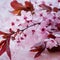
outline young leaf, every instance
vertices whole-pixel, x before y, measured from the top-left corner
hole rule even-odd
[[[44,10],[48,11],[46,12],[51,12],[52,10],[52,8],[51,7],[44,4],[40,4],[39,6]]]
[[[6,43],[6,50],[8,57],[9,55],[10,60],[11,60],[11,54],[9,46],[10,42],[9,44],[10,40],[7,40]],[[9,39],[9,38],[8,37],[8,39]]]
[[[10,60],[11,60],[11,52],[9,46],[6,46],[6,50],[8,57],[9,55]]]
[[[11,14],[21,15],[21,10],[14,10],[9,12],[13,13]]]
[[[1,46],[2,48],[0,50],[0,55],[2,55],[6,50],[6,42],[5,40],[2,44],[1,42]]]
[[[33,52],[37,52],[37,54],[33,57],[35,58],[39,56],[45,49],[46,45],[45,42],[40,42],[36,44],[35,44],[30,51]]]
[[[21,12],[22,10],[27,11],[31,11],[32,12],[34,10],[33,5],[31,2],[25,1],[25,6],[20,3],[19,3],[15,0],[11,2],[11,7],[15,10],[11,12],[11,13],[19,15],[21,15]]]
[[[39,57],[41,53],[40,51],[36,53],[34,57],[35,58]]]
[[[15,9],[16,10],[20,10],[24,9],[24,6],[20,3],[19,3],[16,1],[12,1],[11,3],[11,7]]]
[[[25,6],[27,11],[33,11],[34,9],[33,4],[31,2],[27,1],[25,1]]]
[[[7,33],[0,31],[0,35],[6,35]]]

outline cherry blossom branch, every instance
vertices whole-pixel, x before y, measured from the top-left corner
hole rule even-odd
[[[28,26],[25,28],[19,31],[24,31],[29,28],[34,26],[39,25],[42,23],[40,22],[36,23],[35,23],[29,26]]]
[[[31,27],[38,25],[42,24],[40,23],[42,22],[39,22],[35,23],[31,24],[33,25],[27,26],[27,27],[20,30],[21,29],[17,29],[17,31],[16,32],[12,31],[15,32],[11,35],[12,40],[15,40],[15,37],[18,35],[16,34],[20,34],[20,35],[26,30]],[[12,37],[13,34],[14,36]]]

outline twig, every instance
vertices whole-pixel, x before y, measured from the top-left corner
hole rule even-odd
[[[23,31],[22,32],[29,28],[34,26],[39,25],[42,23],[40,22],[36,23],[35,23],[29,26],[28,26],[25,28],[19,31]]]

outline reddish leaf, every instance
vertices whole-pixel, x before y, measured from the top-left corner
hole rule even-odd
[[[7,33],[0,31],[0,35],[6,35]]]
[[[33,5],[31,2],[27,1],[25,1],[25,6],[27,11],[33,11],[34,10]]]
[[[5,41],[2,46],[1,50],[0,51],[0,55],[2,55],[6,50],[6,41]]]
[[[7,54],[10,59],[11,60],[11,54],[9,46],[10,42],[10,37],[8,37],[6,41],[6,50]]]
[[[11,14],[21,15],[21,10],[14,10],[9,12],[13,13]]]
[[[11,5],[15,10],[19,10],[20,8],[20,10],[24,9],[24,6],[20,3],[16,2],[18,1],[13,1],[12,0]]]
[[[35,58],[39,56],[45,49],[46,45],[45,42],[40,42],[36,44],[35,44],[30,51],[33,52],[37,52],[37,54],[33,57]]]
[[[12,9],[13,8],[16,10],[11,11],[11,13],[19,15],[21,15],[21,10],[24,10],[26,8],[20,3],[18,3],[18,2],[14,0],[14,1],[11,2]]]
[[[47,12],[51,12],[52,10],[52,8],[51,7],[44,4],[41,4],[39,5],[43,10],[47,10]]]
[[[1,55],[5,52],[7,52],[8,57],[9,55],[10,60],[11,60],[11,54],[9,46],[9,41],[7,40],[5,40],[1,42],[0,45],[1,46],[0,51],[0,55]]]
[[[39,53],[38,51],[34,57],[35,58],[39,57],[41,53],[39,50]]]
[[[6,41],[4,40],[3,39],[0,43],[0,46]]]
[[[8,44],[7,43],[6,50],[8,57],[9,55],[10,60],[11,60],[11,52]]]
[[[11,2],[11,7],[15,10],[11,12],[11,13],[19,15],[21,15],[21,11],[23,10],[27,11],[31,11],[32,12],[34,10],[33,5],[31,2],[25,1],[25,6],[20,3],[19,3],[15,0]]]
[[[59,31],[60,31],[60,23],[57,23],[56,26]]]
[[[55,39],[57,37],[55,36],[51,33],[46,37]]]
[[[34,52],[38,52],[40,50],[38,49],[32,49],[29,51]]]

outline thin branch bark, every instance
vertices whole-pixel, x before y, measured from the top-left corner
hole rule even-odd
[[[28,26],[25,28],[19,31],[24,31],[29,28],[34,26],[39,25],[42,23],[40,22],[36,23],[35,23],[29,26]]]

